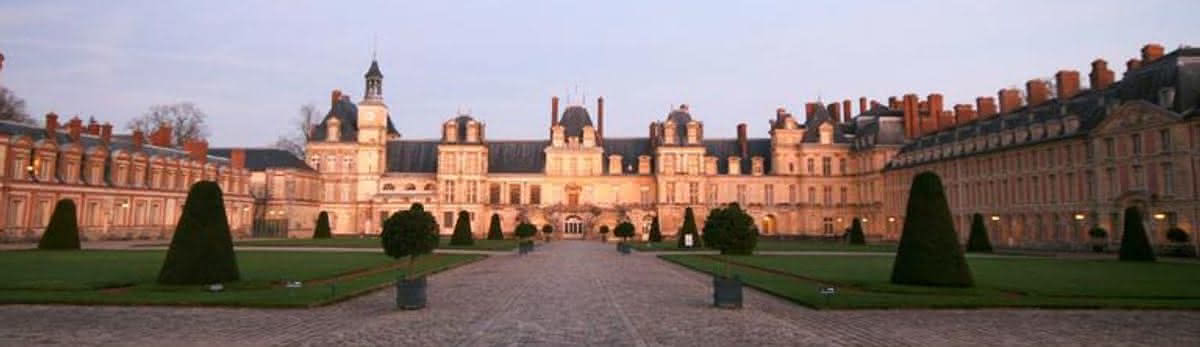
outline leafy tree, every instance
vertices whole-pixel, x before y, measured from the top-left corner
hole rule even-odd
[[[534,236],[538,231],[535,225],[525,222],[521,222],[516,228],[514,232],[518,238],[522,239],[526,239]]]
[[[662,242],[663,238],[659,221],[659,217],[657,215],[652,218],[652,220],[648,238],[650,242]]]
[[[923,172],[914,177],[909,196],[901,238],[894,264],[891,279],[891,283],[902,284],[938,286],[968,287],[973,285],[973,279],[959,243],[940,178],[932,172]]]
[[[969,237],[967,244],[967,252],[972,252],[991,253],[993,250],[982,214],[975,213],[972,218],[972,222]]]
[[[704,242],[709,248],[720,250],[721,254],[734,254],[745,255],[752,254],[757,242],[758,231],[751,216],[741,209],[737,203],[731,203],[725,208],[720,207],[712,209],[705,221],[703,234]]]
[[[855,217],[857,218],[853,218],[851,227],[849,231],[849,243],[853,245],[865,245],[865,236],[863,231],[861,222],[860,218]]]
[[[171,243],[158,277],[158,283],[163,284],[183,285],[208,284],[236,281],[240,278],[223,200],[223,194],[217,183],[212,181],[201,181],[192,185],[186,200]]]
[[[550,237],[553,232],[553,227],[549,224],[547,224],[542,227],[541,231],[544,235],[545,236],[547,241],[549,241]]]
[[[685,243],[686,235],[692,234],[695,247],[701,247],[701,238],[697,230],[694,213],[691,207],[687,207],[685,210],[684,222],[678,234],[677,247],[681,248],[685,247]]]
[[[470,214],[466,211],[460,211],[456,222],[454,231],[451,237],[450,245],[474,245],[470,221]]]
[[[126,124],[126,128],[131,131],[137,130],[149,135],[161,125],[170,125],[172,132],[172,139],[177,147],[182,146],[189,141],[206,139],[208,135],[206,124],[207,115],[190,101],[181,103],[151,106],[149,110],[141,116],[131,120]]]
[[[1125,220],[1119,255],[1120,261],[1137,261],[1152,262],[1156,261],[1156,257],[1153,252],[1144,228],[1141,214],[1136,207],[1128,207],[1125,211]]]
[[[80,249],[80,242],[76,216],[76,208],[74,202],[69,199],[62,199],[57,202],[50,221],[43,234],[36,248],[46,250],[76,250]]]
[[[501,227],[500,215],[494,213],[491,218],[490,222],[489,231],[487,237],[488,240],[503,240],[504,238]]]
[[[328,239],[332,238],[330,223],[328,213],[325,211],[321,211],[318,216],[313,236],[314,239]]]
[[[613,232],[615,236],[621,238],[623,242],[634,236],[635,228],[632,223],[626,221],[618,224]]]
[[[384,221],[381,239],[381,245],[387,255],[397,259],[404,257],[408,257],[407,269],[404,274],[406,279],[412,278],[413,272],[413,265],[418,256],[431,253],[438,245],[439,240],[437,233],[438,225],[433,215],[423,209],[423,205],[419,203],[414,203],[409,210],[396,212]]]

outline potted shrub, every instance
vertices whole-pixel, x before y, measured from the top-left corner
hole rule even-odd
[[[1170,227],[1166,233],[1166,237],[1170,244],[1169,246],[1170,250],[1167,254],[1184,257],[1192,256],[1192,249],[1189,243],[1190,239],[1190,235],[1182,229],[1178,227]]]
[[[634,236],[634,226],[629,222],[622,222],[614,229],[614,236],[621,238],[621,242],[618,243],[617,250],[623,254],[629,254],[631,250],[630,246],[627,242],[629,237]]]
[[[407,257],[408,261],[402,276],[395,281],[397,308],[408,310],[425,308],[426,302],[426,290],[427,284],[425,276],[414,273],[414,264],[417,257],[431,252],[438,246],[437,223],[433,215],[423,210],[423,204],[415,203],[406,211],[399,211],[392,215],[384,222],[381,237],[381,243],[384,250],[387,255],[397,259]]]
[[[1092,244],[1091,247],[1094,252],[1099,253],[1104,252],[1108,243],[1108,232],[1104,229],[1098,226],[1096,226],[1091,229],[1088,232]]]
[[[606,243],[607,239],[607,235],[610,231],[608,226],[607,225],[602,225],[599,229],[598,233],[599,232],[601,236],[602,243]]]
[[[551,236],[553,232],[553,228],[551,225],[547,224],[542,227],[541,232],[544,234],[546,242],[550,242],[551,240]]]
[[[533,225],[526,222],[521,222],[514,231],[519,241],[519,254],[525,254],[531,252],[533,249],[533,241],[528,239],[536,235],[538,229]]]
[[[748,255],[752,253],[757,243],[758,231],[754,224],[753,218],[743,211],[738,204],[732,203],[724,208],[716,208],[711,210],[704,223],[703,234],[704,244],[720,251],[722,255]],[[720,308],[742,308],[742,283],[739,277],[730,274],[728,267],[724,265],[722,273],[713,276],[713,305]]]

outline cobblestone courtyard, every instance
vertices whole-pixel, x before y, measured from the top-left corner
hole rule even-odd
[[[428,309],[414,312],[392,311],[392,290],[384,290],[330,307],[302,310],[142,307],[0,306],[0,346],[45,345],[399,345],[432,346],[455,345],[677,345],[681,346],[802,345],[1200,345],[1200,312],[1140,311],[966,310],[813,311],[752,290],[747,292],[745,309],[732,311],[710,308],[710,278],[654,258],[651,254],[618,255],[611,244],[565,241],[552,243],[527,256],[501,255],[431,277]]]

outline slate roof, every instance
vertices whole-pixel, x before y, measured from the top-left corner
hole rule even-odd
[[[328,134],[327,133],[329,120],[335,118],[340,122],[339,131],[339,142],[353,142],[357,141],[358,126],[357,123],[357,114],[358,108],[347,96],[332,105],[329,111],[325,117],[318,125],[313,128],[310,141],[327,141]],[[390,135],[399,135],[389,115],[387,122],[387,133]]]
[[[286,150],[270,148],[244,148],[245,156],[245,168],[255,172],[264,171],[269,168],[291,168],[306,171],[316,171],[308,166],[306,162]],[[212,148],[208,150],[210,155],[225,158],[231,158],[231,154],[234,148]]]
[[[368,72],[365,73],[364,77],[367,78],[374,77],[383,78],[383,76],[376,60],[372,60],[372,62],[369,68]]]
[[[441,142],[438,140],[395,140],[393,141],[388,141],[386,146],[387,172],[404,172],[427,173],[435,173],[437,169],[437,145]]]
[[[587,109],[582,106],[576,105],[568,106],[565,110],[564,110],[559,124],[564,127],[564,133],[566,137],[582,137],[584,127],[593,125],[588,112]]]
[[[737,139],[706,139],[702,142],[706,149],[706,156],[714,156],[718,158],[717,163],[717,168],[718,174],[729,174],[728,162],[728,158],[735,156],[742,157],[740,170],[742,174],[750,174],[752,167],[752,158],[756,156],[762,157],[764,164],[764,173],[771,173],[772,161],[770,138],[752,138],[747,140],[748,157],[743,157]]]
[[[671,121],[675,123],[674,133],[676,137],[675,142],[677,144],[683,144],[687,143],[687,124],[692,121],[692,117],[688,111],[681,109],[677,109],[670,112],[667,117],[667,121]],[[687,107],[685,105],[680,107]],[[665,127],[665,122],[663,124]]]
[[[511,140],[507,141],[491,141],[486,143],[488,150],[488,173],[539,173],[544,172],[546,157],[544,150],[551,143],[546,140]]]
[[[604,167],[604,172],[608,173],[609,165],[609,155],[621,155],[621,173],[634,174],[638,173],[639,156],[646,155],[651,157],[650,164],[650,171],[655,173],[656,165],[656,161],[653,154],[654,150],[653,146],[649,138],[604,138],[601,144],[604,152],[602,160]]]
[[[834,125],[833,143],[847,143],[851,141],[846,137],[846,131],[842,125],[835,121],[824,105],[816,105],[813,115],[808,118],[804,125],[805,131],[802,142],[807,143],[816,143],[820,141],[820,131],[819,126],[823,123],[828,122]]]

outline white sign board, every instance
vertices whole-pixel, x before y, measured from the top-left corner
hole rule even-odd
[[[684,237],[684,244],[686,248],[690,248],[694,247],[694,245],[693,234],[685,234]]]

